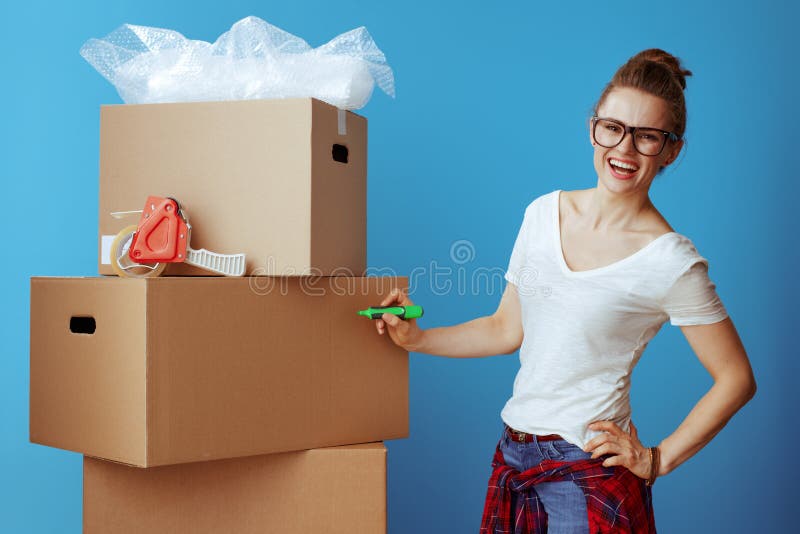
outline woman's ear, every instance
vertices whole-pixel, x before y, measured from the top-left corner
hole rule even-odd
[[[678,156],[684,144],[684,140],[679,140],[681,141],[676,142],[670,151],[669,155],[662,165],[662,168],[666,167],[672,163]]]

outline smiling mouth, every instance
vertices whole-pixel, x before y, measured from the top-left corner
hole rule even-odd
[[[624,177],[629,177],[636,173],[639,169],[639,167],[635,165],[630,163],[624,162],[615,158],[609,158],[608,162],[612,170],[617,174]]]

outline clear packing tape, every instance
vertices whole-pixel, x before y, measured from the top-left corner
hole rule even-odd
[[[237,22],[213,43],[187,39],[177,31],[125,24],[102,39],[89,39],[79,52],[96,70],[114,85],[125,103],[148,103],[313,97],[343,109],[360,109],[369,101],[375,84],[394,98],[394,77],[385,57],[364,26],[342,34],[325,44],[313,49],[302,39],[278,28],[257,17],[248,17]]]

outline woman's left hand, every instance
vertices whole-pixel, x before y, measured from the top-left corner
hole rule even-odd
[[[611,421],[599,421],[587,425],[590,430],[604,431],[603,434],[588,441],[584,449],[585,452],[593,452],[592,458],[610,454],[611,456],[603,461],[602,466],[609,467],[617,465],[627,467],[634,475],[647,480],[650,474],[651,463],[649,449],[643,446],[638,437],[638,431],[631,420],[630,424],[630,434],[623,431],[618,425]]]

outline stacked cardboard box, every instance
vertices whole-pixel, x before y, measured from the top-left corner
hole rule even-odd
[[[84,532],[385,532],[386,520],[386,449],[380,441],[408,436],[408,354],[374,332],[374,326],[354,312],[380,302],[392,289],[408,285],[404,277],[366,277],[366,119],[312,99],[111,106],[101,111],[99,271],[109,275],[109,238],[129,223],[111,218],[110,212],[139,209],[148,195],[176,197],[192,216],[191,247],[248,254],[247,278],[200,277],[207,272],[173,263],[161,278],[34,278],[31,282],[31,335],[30,434],[32,442],[84,453]]]

